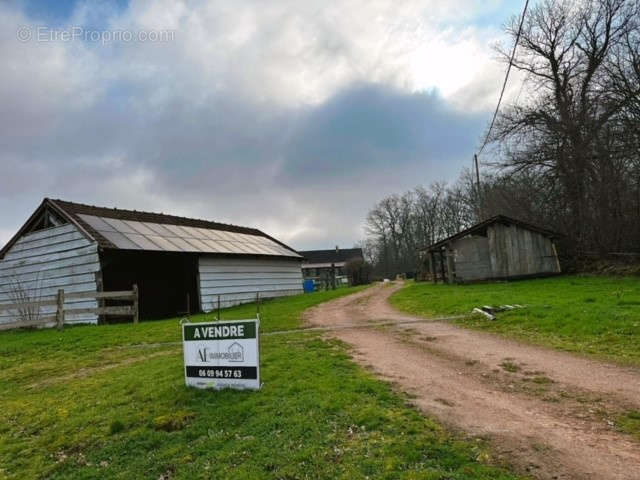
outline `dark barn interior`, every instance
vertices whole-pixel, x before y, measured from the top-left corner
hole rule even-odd
[[[105,250],[101,255],[103,291],[131,290],[133,284],[137,284],[139,292],[139,314],[141,318],[148,319],[167,317],[186,314],[188,310],[192,313],[199,311],[199,304],[197,283],[198,273],[198,255],[187,253],[111,250]]]

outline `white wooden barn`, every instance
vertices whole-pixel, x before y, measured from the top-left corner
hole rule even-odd
[[[293,249],[257,229],[162,214],[98,207],[59,200],[45,199],[14,237],[0,251],[0,303],[14,303],[16,289],[27,292],[32,297],[52,297],[62,288],[65,293],[128,290],[136,283],[139,290],[139,309],[141,318],[156,318],[170,316],[185,312],[208,311],[215,309],[220,298],[222,308],[255,300],[257,292],[263,298],[302,293],[301,256]],[[65,308],[97,308],[96,300],[78,299],[66,301]],[[91,313],[66,318],[66,323],[96,323],[99,318]],[[13,321],[11,312],[0,312],[0,324]]]

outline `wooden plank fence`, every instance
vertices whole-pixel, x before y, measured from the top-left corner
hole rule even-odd
[[[22,319],[15,322],[0,324],[0,329],[43,326],[55,321],[58,329],[63,329],[66,314],[91,314],[109,316],[131,316],[134,324],[139,322],[139,302],[138,287],[134,284],[131,291],[89,292],[71,292],[65,293],[64,289],[59,289],[55,299],[44,299],[28,302],[21,302],[10,304],[0,304],[0,312],[17,310],[19,312],[25,309],[31,309],[39,311],[40,307],[49,306],[57,306],[55,315],[36,315],[36,320],[28,320]],[[132,305],[108,306],[103,305],[93,308],[82,308],[64,307],[65,300],[74,299],[85,299],[130,301]],[[20,317],[20,312],[16,316]]]

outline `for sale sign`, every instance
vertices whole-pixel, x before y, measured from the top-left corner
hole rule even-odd
[[[259,354],[259,320],[251,320],[231,321],[204,323],[189,323],[183,324],[183,339],[185,374],[185,379],[187,386],[218,389],[227,388],[260,389]]]

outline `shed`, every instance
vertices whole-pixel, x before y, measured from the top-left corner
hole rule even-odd
[[[46,198],[16,234],[0,251],[0,303],[14,303],[15,285],[39,297],[53,296],[59,288],[69,292],[86,292],[130,290],[135,283],[139,291],[139,310],[141,318],[157,318],[186,312],[209,311],[216,308],[219,296],[222,307],[254,301],[257,293],[264,298],[302,293],[301,255],[283,243],[257,229],[171,215],[93,206]],[[69,323],[97,323],[98,317],[93,314],[82,314],[65,320]],[[95,300],[75,300],[74,308],[97,308]],[[0,312],[0,324],[11,322],[11,313]]]
[[[449,282],[468,282],[493,279],[511,279],[550,275],[560,273],[561,269],[554,241],[560,235],[549,230],[502,215],[498,215],[424,248],[420,251],[426,270],[434,281],[439,277]]]

